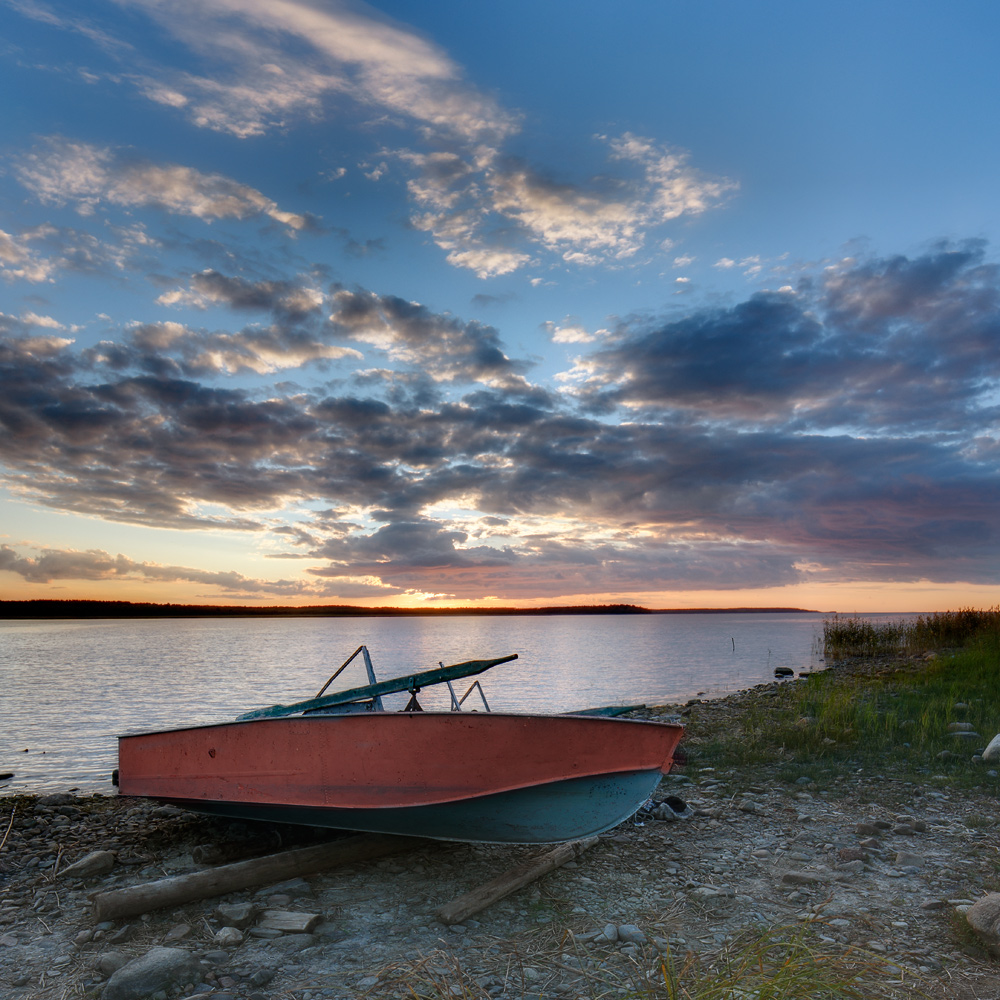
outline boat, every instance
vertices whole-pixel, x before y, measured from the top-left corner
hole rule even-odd
[[[228,817],[458,841],[533,844],[566,842],[601,833],[628,819],[648,800],[663,774],[668,772],[684,728],[676,724],[623,719],[603,714],[517,714],[492,711],[478,679],[459,698],[452,683],[518,658],[516,654],[455,664],[378,682],[366,646],[359,646],[312,699],[254,710],[228,722],[119,736],[119,795],[146,797],[182,807]],[[370,679],[368,685],[325,694],[334,680],[359,655]],[[443,683],[450,693],[450,711],[423,711],[417,696],[422,688]],[[386,711],[382,698],[401,693],[411,696],[402,711]],[[482,706],[470,711],[465,702],[477,692]]]

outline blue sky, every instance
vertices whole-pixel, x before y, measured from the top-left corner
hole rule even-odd
[[[3,0],[0,12],[0,368],[0,598],[63,597],[239,603],[475,604],[638,603],[654,606],[792,605],[842,609],[918,610],[997,603],[1000,545],[997,408],[1000,367],[1000,273],[998,261],[996,5],[907,3],[338,4],[329,0],[128,0],[80,3]]]

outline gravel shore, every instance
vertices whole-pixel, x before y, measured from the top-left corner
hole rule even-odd
[[[656,799],[678,796],[691,808],[689,817],[669,822],[646,813],[606,835],[584,855],[456,926],[435,919],[437,908],[543,849],[430,843],[408,853],[116,922],[94,923],[91,894],[205,868],[208,861],[315,841],[315,833],[221,821],[142,800],[65,794],[0,800],[0,998],[205,998],[247,1000],[434,996],[503,997],[667,996],[655,988],[662,954],[710,956],[755,928],[800,928],[821,950],[870,958],[884,980],[879,996],[920,995],[978,1000],[1000,997],[1000,981],[994,961],[978,948],[963,919],[966,908],[998,884],[994,797],[929,781],[923,786],[863,773],[844,774],[822,789],[808,775],[790,786],[765,773],[748,785],[746,776],[698,767],[697,758],[662,781]],[[750,700],[768,698],[769,685],[716,701],[648,710],[648,717],[684,712],[689,720],[744,711]],[[90,875],[71,866],[99,851]]]

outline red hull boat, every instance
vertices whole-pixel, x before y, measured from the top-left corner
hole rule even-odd
[[[526,843],[560,842],[598,833],[619,824],[643,804],[669,768],[683,729],[678,725],[585,715],[519,715],[470,711],[426,712],[414,709],[416,691],[445,672],[467,676],[503,661],[474,661],[289,706],[276,706],[229,723],[123,736],[119,743],[119,791],[229,816],[454,840]],[[379,698],[394,686],[412,693],[410,711],[381,712]]]

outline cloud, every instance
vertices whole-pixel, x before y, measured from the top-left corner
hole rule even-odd
[[[187,289],[176,289],[162,294],[157,300],[160,304],[193,306],[204,309],[211,305],[224,305],[237,310],[270,312],[290,320],[302,319],[311,313],[318,313],[325,299],[321,291],[309,285],[282,280],[249,281],[241,277],[225,275],[213,269],[208,269],[191,276]]]
[[[50,281],[55,268],[53,262],[39,256],[27,243],[29,238],[19,238],[0,229],[0,276],[8,280],[22,280],[34,283]]]
[[[495,141],[513,131],[516,119],[465,81],[460,70],[437,45],[417,33],[366,8],[340,3],[334,5],[295,0],[193,0],[121,0],[123,6],[143,9],[165,29],[203,59],[208,75],[162,69],[148,72],[140,81],[141,90],[152,99],[184,110],[201,126],[247,138],[287,124],[290,117],[324,115],[327,105],[346,102],[405,119],[416,125],[472,141]]]
[[[729,179],[708,177],[688,164],[686,154],[655,146],[652,141],[628,133],[618,138],[598,137],[609,146],[611,162],[624,168],[612,176],[595,177],[586,183],[554,179],[526,162],[480,148],[465,157],[455,151],[423,153],[407,150],[399,152],[399,159],[418,172],[408,183],[408,191],[420,211],[411,220],[417,228],[430,232],[439,246],[449,251],[448,262],[474,270],[480,278],[509,273],[526,264],[532,257],[518,245],[521,241],[557,254],[567,263],[589,266],[603,262],[627,262],[646,246],[648,231],[683,216],[698,214],[718,204],[737,186]]]
[[[353,349],[329,343],[307,331],[284,328],[278,325],[251,328],[235,333],[198,331],[173,322],[139,324],[130,330],[129,341],[141,353],[138,359],[99,346],[91,355],[115,362],[119,367],[124,363],[136,362],[145,367],[156,368],[156,358],[178,358],[180,372],[191,377],[213,373],[228,374],[249,371],[265,374],[302,366],[309,363],[362,358],[361,353]]]
[[[608,402],[685,412],[701,419],[786,426],[805,431],[915,434],[921,432],[962,434],[990,428],[997,412],[990,399],[1000,377],[1000,353],[997,349],[998,268],[986,263],[981,245],[935,249],[919,258],[841,262],[794,290],[759,293],[730,308],[701,310],[667,323],[629,330],[614,344],[581,361],[581,373],[587,381],[582,395],[598,406]]]
[[[526,368],[526,363],[512,360],[504,352],[496,328],[473,321],[463,322],[447,314],[436,314],[419,303],[363,290],[338,289],[332,296],[331,322],[352,339],[372,345],[386,352],[391,360],[417,365],[438,381],[468,380],[510,383],[517,380]]]
[[[78,550],[44,548],[35,556],[23,556],[11,545],[0,544],[0,570],[17,574],[29,583],[46,584],[58,580],[98,581],[119,580],[146,582],[195,583],[223,589],[229,593],[243,596],[292,597],[312,596],[315,590],[299,581],[280,580],[276,581],[256,580],[232,571],[207,571],[193,568],[134,561],[119,553],[114,556],[100,549]]]
[[[579,379],[560,392],[527,383],[496,331],[394,296],[334,288],[327,327],[310,311],[301,327],[219,334],[163,324],[134,328],[129,341],[82,350],[43,318],[0,316],[0,453],[6,490],[35,503],[113,521],[197,530],[253,530],[275,557],[294,558],[323,593],[430,593],[472,598],[487,593],[506,599],[573,594],[781,585],[806,579],[1000,582],[1000,273],[980,243],[933,247],[918,256],[853,259],[801,277],[793,290],[757,294],[726,308],[698,308],[665,320],[623,321],[594,345],[580,344]],[[373,367],[313,389],[276,383],[255,390],[214,386],[225,366],[199,359],[233,352],[233,365],[268,359],[258,336],[276,336],[272,357],[297,357],[293,332],[313,346],[355,340],[405,366],[397,372]],[[223,303],[279,311],[289,287],[217,280],[206,285]]]
[[[259,191],[217,173],[206,174],[193,168],[175,164],[158,164],[129,159],[120,152],[86,143],[51,137],[42,148],[23,157],[16,168],[19,181],[43,202],[55,204],[75,203],[82,215],[92,214],[101,203],[130,207],[154,207],[168,212],[195,217],[207,222],[219,219],[244,219],[265,215],[294,232],[313,225],[309,217],[284,211]]]

